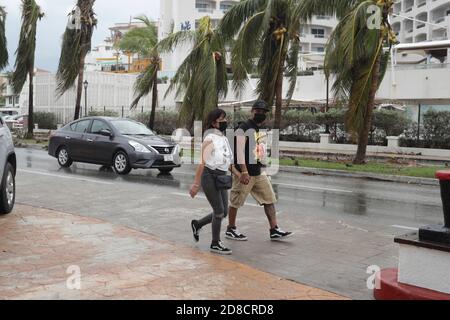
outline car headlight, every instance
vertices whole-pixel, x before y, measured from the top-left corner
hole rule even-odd
[[[129,143],[134,149],[136,152],[147,153],[151,153],[151,151],[143,145],[135,141],[131,141],[130,139]]]
[[[181,150],[180,151],[180,146],[177,144],[174,148],[173,152],[171,153],[175,154],[178,154]]]

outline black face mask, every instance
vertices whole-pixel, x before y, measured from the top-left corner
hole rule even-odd
[[[224,132],[226,131],[228,127],[228,123],[226,121],[224,122],[219,122],[219,126],[218,130],[222,131],[220,132]]]
[[[254,121],[258,124],[259,124],[263,123],[266,119],[267,118],[265,114],[255,114],[254,117]]]

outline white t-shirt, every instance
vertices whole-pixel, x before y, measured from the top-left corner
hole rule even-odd
[[[205,164],[209,169],[214,170],[228,171],[231,164],[233,160],[233,156],[232,151],[230,145],[226,136],[212,133],[206,136],[204,140],[205,142],[210,141],[212,142],[204,152],[204,158]]]

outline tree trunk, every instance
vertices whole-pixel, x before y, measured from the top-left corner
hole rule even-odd
[[[156,71],[154,77],[153,81],[152,96],[152,105],[149,122],[149,128],[153,130],[154,128],[154,124],[155,120],[156,110],[158,99],[158,71]]]
[[[366,159],[366,154],[368,142],[372,121],[373,111],[375,100],[375,96],[378,89],[378,85],[380,74],[381,54],[379,54],[375,63],[372,79],[368,102],[364,120],[363,126],[358,134],[358,145],[357,152],[353,164],[364,164]]]
[[[81,59],[80,64],[80,68],[78,78],[77,91],[76,102],[74,120],[76,120],[80,118],[80,116],[81,102],[83,89],[84,71],[84,61],[85,57],[84,56],[79,59]]]
[[[282,94],[283,82],[283,70],[284,68],[282,64],[281,64],[278,75],[276,83],[275,93],[276,97],[276,102],[274,125],[274,129],[280,129],[281,127],[282,106],[283,100]]]
[[[34,88],[33,81],[34,71],[34,67],[33,65],[30,69],[29,74],[29,102],[28,119],[27,138],[29,139],[33,138],[34,122],[33,116],[34,110]]]

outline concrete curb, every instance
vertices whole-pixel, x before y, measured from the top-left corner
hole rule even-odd
[[[352,178],[368,179],[381,181],[402,183],[427,185],[438,186],[440,182],[436,179],[405,176],[386,175],[369,173],[353,172],[348,172],[343,170],[323,169],[312,168],[302,167],[284,166],[280,166],[280,172],[285,172],[298,173],[318,175],[343,177]]]

